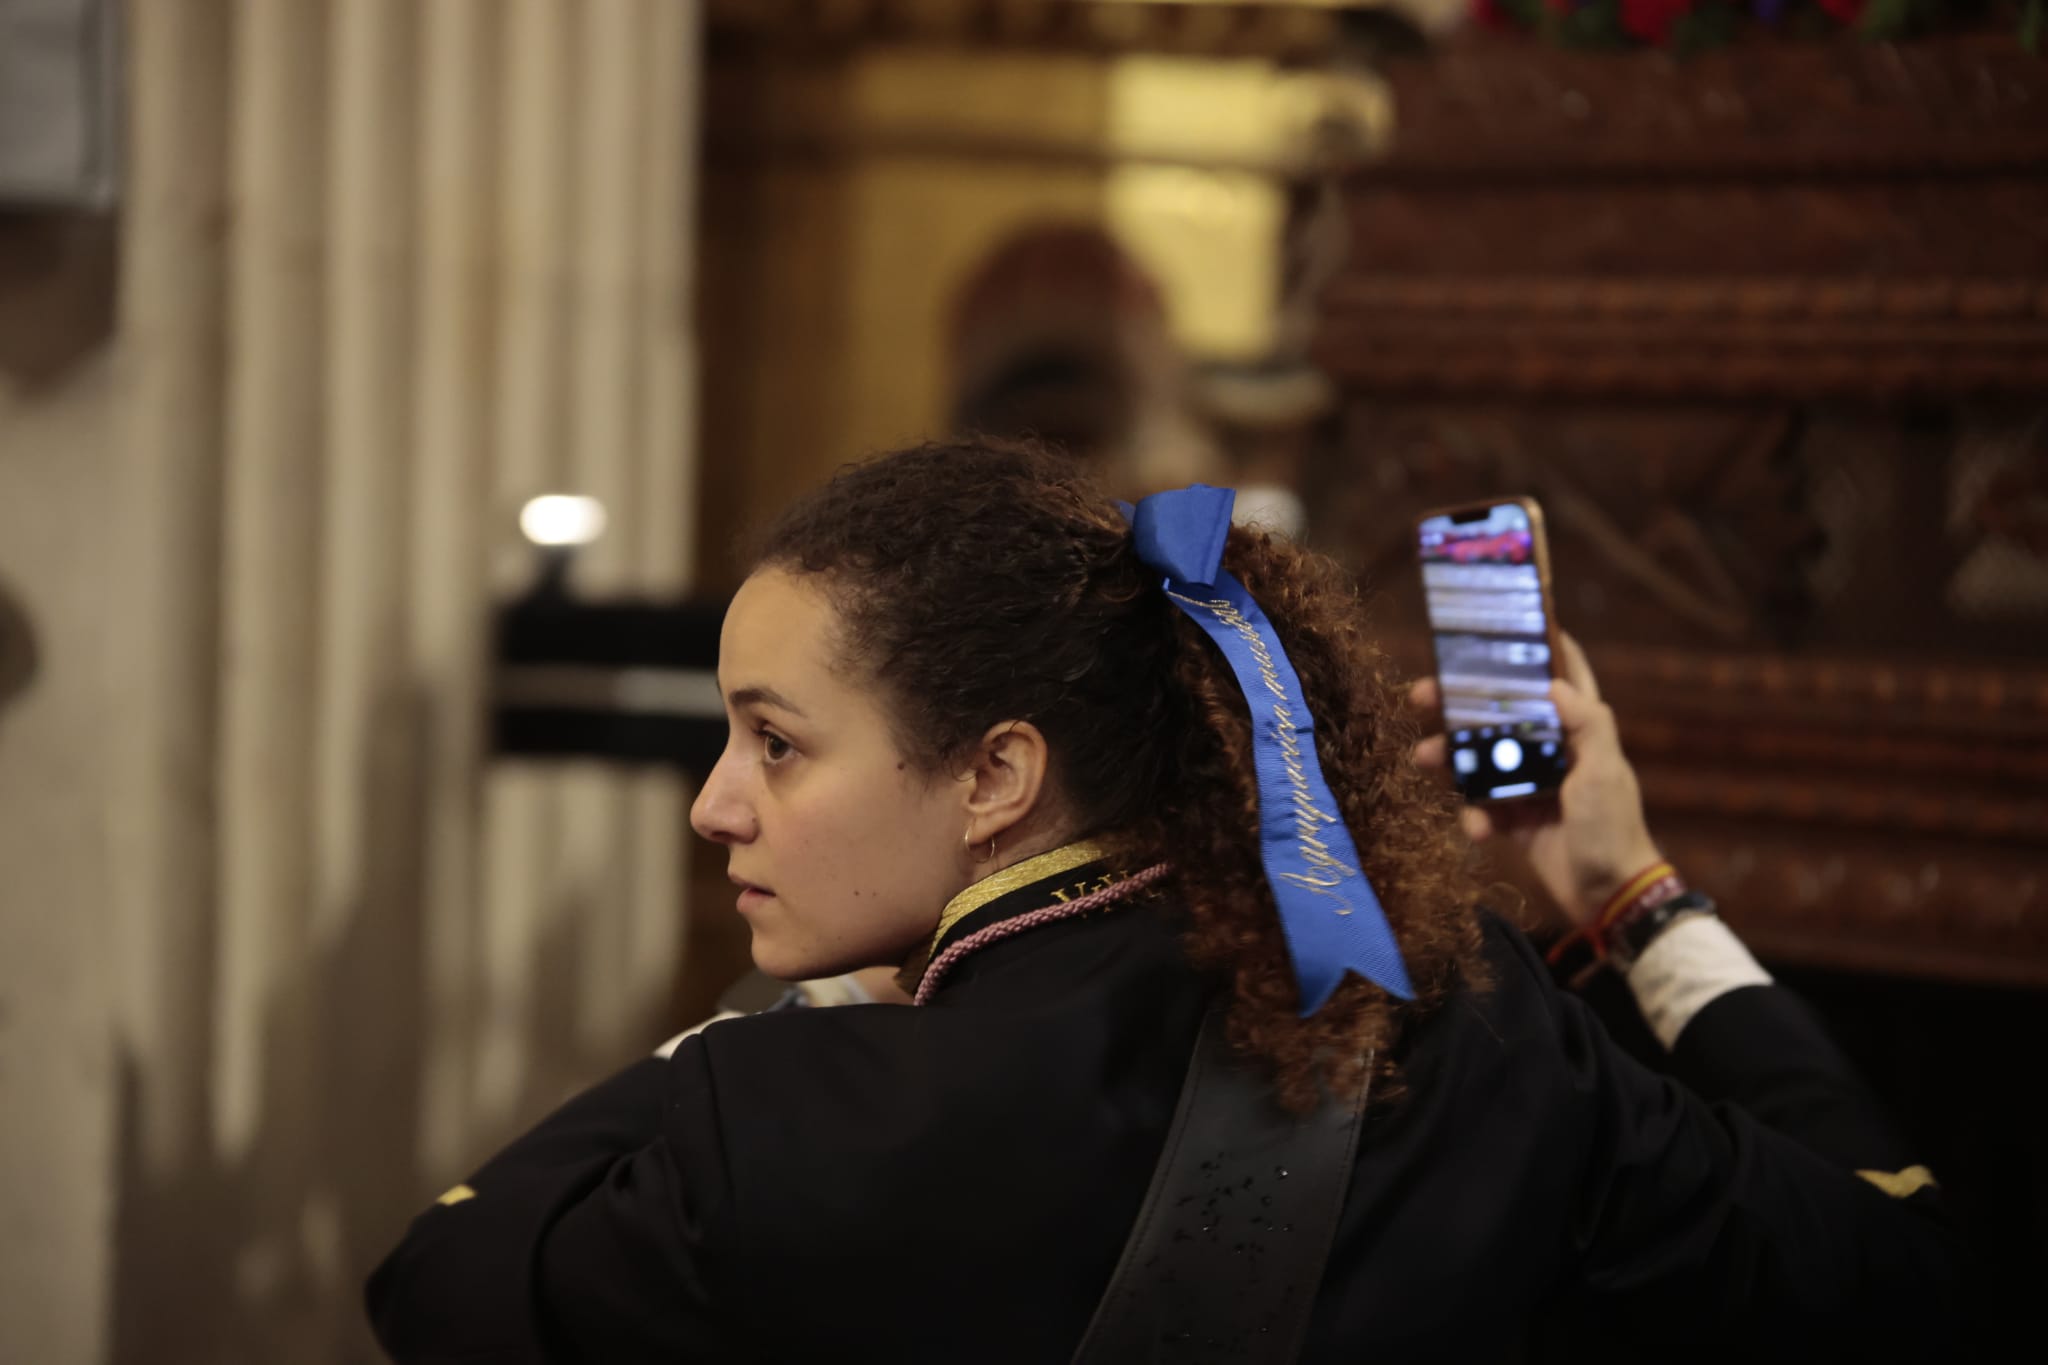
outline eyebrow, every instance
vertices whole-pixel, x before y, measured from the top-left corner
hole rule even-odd
[[[807,718],[804,711],[772,688],[757,685],[737,689],[728,694],[728,703],[735,709],[751,705],[765,705],[781,709],[801,718]]]

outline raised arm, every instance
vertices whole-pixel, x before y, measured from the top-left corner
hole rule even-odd
[[[1548,970],[1518,934],[1502,960],[1545,1005],[1546,1019],[1520,1022],[1555,1032],[1560,1106],[1572,1108],[1576,1150],[1571,1313],[1585,1314],[1584,1330],[1676,1357],[1761,1342],[1771,1358],[1943,1358],[1953,1346],[1962,1263],[1937,1183],[1805,1004],[1773,981],[1702,897],[1691,896],[1661,855],[1644,821],[1639,786],[1582,652],[1567,642],[1567,676],[1553,688],[1574,761],[1556,801],[1463,811],[1465,829],[1476,839],[1513,838],[1582,938],[1619,971],[1667,1055],[1660,1075],[1642,1067],[1615,1045],[1582,1002],[1552,987]],[[1444,762],[1441,735],[1419,744],[1416,759],[1429,767]],[[1436,705],[1434,682],[1415,688],[1419,707]]]

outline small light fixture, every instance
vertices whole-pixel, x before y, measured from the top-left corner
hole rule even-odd
[[[520,513],[519,522],[522,533],[535,546],[554,549],[572,549],[593,543],[606,529],[607,517],[603,506],[596,498],[574,495],[550,494],[533,498],[525,504]]]

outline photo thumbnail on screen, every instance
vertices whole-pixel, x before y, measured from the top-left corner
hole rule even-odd
[[[1426,517],[1419,525],[1419,545],[1428,615],[1434,639],[1452,772],[1467,801],[1503,800],[1552,790],[1562,782],[1568,763],[1560,721],[1550,697],[1551,647],[1534,532],[1527,509],[1514,502],[1470,512]]]

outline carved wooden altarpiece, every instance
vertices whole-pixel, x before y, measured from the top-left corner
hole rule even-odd
[[[1470,46],[1391,66],[1398,132],[1389,155],[1344,181],[1348,262],[1324,297],[1318,359],[1346,394],[1332,450],[1314,476],[1319,537],[1351,554],[1380,594],[1380,618],[1425,663],[1407,525],[1420,508],[1499,493],[1532,493],[1548,511],[1563,622],[1586,643],[1642,773],[1660,840],[1772,960],[1984,985],[2048,986],[2048,65],[1994,33],[1899,46],[1775,43],[1699,55],[1571,53],[1520,42]]]

